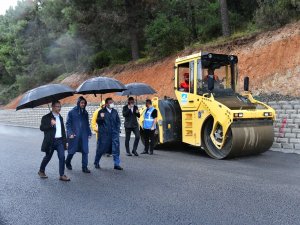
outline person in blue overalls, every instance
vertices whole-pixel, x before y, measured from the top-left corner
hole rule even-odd
[[[70,110],[67,116],[66,126],[67,130],[67,134],[69,147],[68,148],[68,155],[66,161],[66,167],[70,170],[72,170],[71,160],[76,152],[82,152],[82,171],[85,173],[90,173],[90,170],[88,168],[88,157],[89,149],[88,142],[92,135],[89,122],[89,117],[88,113],[85,108],[86,108],[87,103],[86,99],[82,97],[78,97],[77,106]]]
[[[145,144],[145,148],[143,152],[140,154],[148,154],[152,155],[153,154],[154,146],[154,137],[156,128],[157,118],[157,111],[152,105],[152,101],[149,99],[147,99],[146,102],[146,106],[147,108],[144,115],[144,120],[143,125]],[[149,144],[150,146],[150,153],[149,150]]]
[[[94,164],[96,169],[100,169],[100,165],[99,165],[102,155],[111,151],[112,153],[114,164],[114,169],[119,170],[124,170],[120,165],[120,141],[119,139],[121,123],[118,113],[116,109],[114,109],[114,103],[112,98],[107,98],[105,101],[105,108],[101,109],[98,113],[97,119],[98,129],[99,134],[98,139],[97,149]]]

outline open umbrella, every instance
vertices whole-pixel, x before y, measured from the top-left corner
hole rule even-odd
[[[69,87],[61,84],[49,84],[47,85],[41,86],[33,89],[26,92],[20,101],[16,109],[17,110],[28,108],[33,108],[41,105],[48,104],[55,100],[59,100],[73,95],[75,91]]]
[[[115,92],[121,92],[124,90],[126,90],[126,88],[122,83],[117,80],[113,78],[105,77],[95,77],[97,78],[92,78],[84,82],[77,88],[76,93],[81,94],[95,94],[93,95],[99,94],[103,94]]]
[[[125,90],[118,95],[125,96],[133,95],[137,96],[151,94],[157,93],[156,92],[151,86],[144,83],[128,83],[130,84],[126,84],[125,86],[127,90]]]
[[[136,104],[137,102],[137,96],[151,94],[157,93],[156,92],[151,86],[144,83],[138,83],[134,82],[136,83],[130,83],[125,85],[125,86],[127,90],[125,90],[118,94],[118,95],[125,96],[135,95],[136,97]]]

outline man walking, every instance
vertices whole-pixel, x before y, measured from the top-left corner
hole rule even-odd
[[[68,155],[66,161],[66,167],[70,170],[72,170],[71,160],[76,152],[82,152],[82,171],[85,173],[90,173],[90,170],[88,168],[88,157],[89,149],[88,140],[92,135],[89,122],[89,117],[88,113],[85,108],[86,108],[87,103],[86,99],[82,97],[78,97],[77,106],[75,107],[68,113],[66,125],[67,130],[68,144],[69,142]]]
[[[152,101],[149,99],[147,99],[146,102],[146,106],[147,108],[145,112],[144,117],[143,128],[145,136],[145,150],[140,154],[148,154],[152,155],[153,154],[154,146],[154,136],[156,128],[157,118],[157,111],[152,105]],[[149,151],[149,144],[150,146],[150,154]]]
[[[110,151],[111,149],[114,163],[114,169],[119,170],[124,170],[120,165],[120,143],[119,139],[121,122],[118,113],[114,108],[114,103],[111,97],[105,100],[105,108],[99,111],[97,119],[98,129],[99,134],[97,150],[94,163],[96,169],[100,169],[99,163],[102,155]]]
[[[61,115],[60,116],[61,105],[59,101],[53,101],[52,104],[52,111],[49,113],[43,116],[41,121],[40,130],[44,132],[44,139],[42,144],[41,151],[46,154],[41,163],[39,172],[38,173],[41,178],[49,178],[45,173],[45,169],[47,165],[51,159],[56,149],[59,160],[59,171],[60,177],[58,178],[62,181],[71,181],[64,173],[65,167],[65,155],[64,151],[67,149],[67,145],[65,129],[63,119]]]
[[[139,119],[140,115],[138,108],[134,103],[134,98],[129,96],[128,100],[128,104],[123,107],[123,111],[122,112],[123,116],[125,119],[124,125],[125,129],[125,144],[127,156],[132,156],[133,153],[136,156],[138,156],[137,149],[140,138],[139,128],[137,119],[138,117]],[[133,146],[132,153],[131,155],[130,150],[129,144],[130,140],[131,132],[133,132],[135,136],[134,144]]]

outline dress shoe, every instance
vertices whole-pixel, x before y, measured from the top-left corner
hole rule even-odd
[[[40,177],[41,178],[45,179],[49,177],[44,173],[46,172],[43,172],[39,171],[38,174]]]
[[[72,166],[71,163],[67,163],[66,161],[66,167],[68,170],[72,170]]]
[[[100,165],[98,164],[94,164],[96,169],[100,169]]]
[[[85,173],[91,173],[91,171],[86,167],[84,168],[82,168],[82,172]]]
[[[150,151],[149,155],[153,155],[153,151]]]
[[[107,157],[111,157],[111,154],[106,154]]]
[[[132,156],[132,154],[130,153],[126,153],[127,156]]]
[[[149,154],[148,151],[144,151],[140,154]]]
[[[134,151],[131,153],[135,156],[138,156],[138,153],[135,151]]]
[[[124,169],[120,166],[114,166],[114,169],[117,170],[122,170]]]
[[[61,176],[60,176],[59,180],[64,181],[70,181],[70,178],[65,175]]]

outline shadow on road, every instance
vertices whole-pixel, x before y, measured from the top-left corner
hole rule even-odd
[[[200,156],[208,158],[210,158],[205,152],[205,150],[199,147],[192,146],[184,143],[178,142],[174,143],[168,143],[160,145],[155,148],[157,151],[172,152],[179,152],[188,154],[193,155]]]

